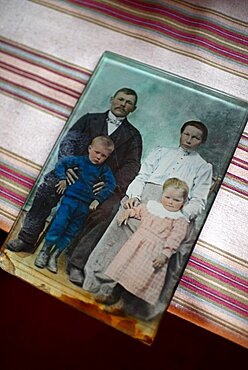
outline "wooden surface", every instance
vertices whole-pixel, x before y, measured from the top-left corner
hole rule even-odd
[[[112,370],[187,370],[208,370],[213,368],[226,370],[241,369],[247,360],[247,350],[236,344],[169,313],[165,314],[153,345],[149,347],[61,302],[49,295],[5,272],[0,269],[1,313],[1,340],[0,353],[2,370],[48,370],[52,369],[69,370],[85,369],[98,370],[102,368]],[[4,238],[3,232],[0,239]]]

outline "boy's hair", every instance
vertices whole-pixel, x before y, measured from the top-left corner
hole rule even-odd
[[[113,152],[114,148],[115,148],[114,143],[110,137],[106,136],[97,136],[92,140],[91,145],[98,143],[102,145],[111,153]]]
[[[168,187],[172,187],[176,189],[180,189],[183,190],[183,194],[184,200],[186,200],[188,196],[189,190],[189,188],[186,182],[181,180],[177,178],[170,178],[166,180],[163,185],[163,193]]]
[[[206,126],[200,121],[186,121],[181,128],[181,134],[182,134],[186,127],[189,126],[193,126],[201,130],[202,134],[202,143],[205,143],[207,139],[208,135],[208,130]]]
[[[137,104],[138,98],[137,93],[132,89],[124,87],[125,88],[121,88],[114,93],[113,97],[114,97],[120,92],[122,92],[128,95],[131,95],[135,97],[135,105]]]

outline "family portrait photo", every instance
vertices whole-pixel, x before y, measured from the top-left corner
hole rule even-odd
[[[56,142],[45,164],[2,249],[12,268],[12,273],[49,294],[147,344],[151,344],[157,332],[161,318],[169,305],[220,187],[248,117],[248,103],[236,98],[146,64],[106,51],[99,61],[93,74]]]

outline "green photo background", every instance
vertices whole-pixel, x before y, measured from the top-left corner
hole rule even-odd
[[[248,117],[248,103],[185,79],[155,68],[110,52],[105,51],[85,89],[46,162],[39,178],[24,208],[28,208],[31,203],[37,187],[43,180],[45,174],[55,167],[59,143],[68,130],[80,117],[86,113],[104,112],[110,107],[110,99],[114,92],[123,87],[133,88],[138,95],[137,109],[127,117],[133,125],[140,130],[143,140],[143,149],[142,162],[152,149],[158,146],[175,147],[179,145],[180,129],[184,122],[191,120],[200,120],[208,126],[209,134],[207,142],[200,147],[198,151],[206,161],[212,163],[214,170],[214,175],[223,178]]]

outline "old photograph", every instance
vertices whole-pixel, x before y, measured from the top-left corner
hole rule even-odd
[[[54,146],[2,249],[6,270],[53,296],[93,317],[106,323],[147,344],[151,344],[157,332],[161,318],[168,306],[213,203],[248,118],[248,103],[202,85],[132,59],[106,51],[98,63],[93,74]]]

